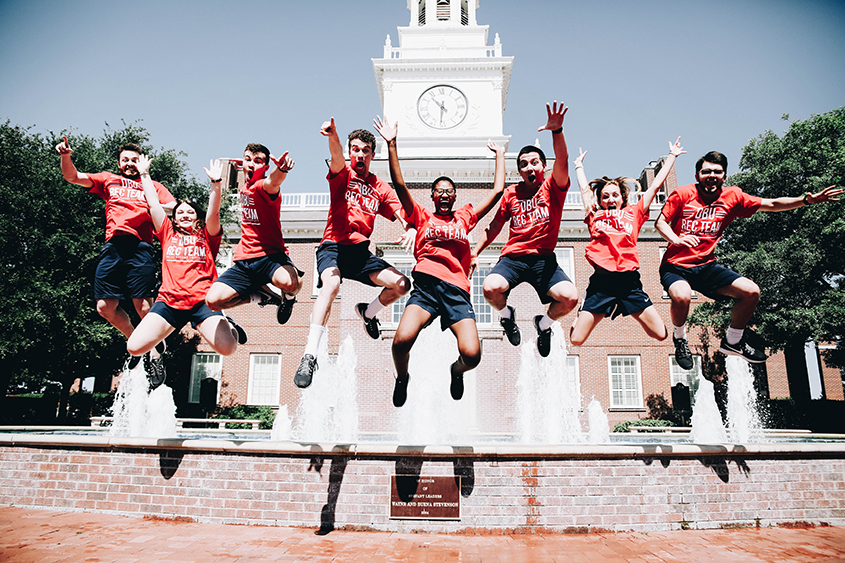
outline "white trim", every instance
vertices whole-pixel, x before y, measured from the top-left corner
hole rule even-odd
[[[251,405],[269,405],[273,406],[278,405],[280,393],[281,367],[281,354],[263,354],[255,353],[250,355],[250,363],[248,384],[247,399],[246,404]],[[270,391],[268,392],[260,389],[261,385],[256,386],[256,368],[259,372],[263,370],[257,367],[257,359],[275,359],[275,361],[260,362],[266,367],[267,374],[261,374],[270,384]],[[273,369],[272,364],[275,364],[275,374],[272,373]],[[259,394],[264,396],[254,396]]]
[[[627,408],[643,408],[642,385],[641,363],[639,355],[608,355],[608,381],[610,408],[624,409]],[[635,370],[636,384],[636,390],[626,387],[624,379],[630,366]],[[613,386],[614,371],[623,379],[621,381],[622,387],[618,389]],[[614,361],[621,361],[625,363],[633,361],[633,364],[623,365],[614,370]],[[621,401],[617,401],[615,396],[618,392],[622,394]],[[634,394],[633,400],[625,399],[628,394]]]
[[[204,374],[203,380],[209,378],[214,379],[218,382],[217,389],[217,396],[215,399],[215,404],[219,403],[221,377],[222,371],[222,358],[219,354],[211,352],[198,352],[193,355],[190,376],[188,399],[189,404],[200,404],[201,382],[198,378],[198,369],[202,367]],[[214,360],[212,361],[198,361],[202,359]]]

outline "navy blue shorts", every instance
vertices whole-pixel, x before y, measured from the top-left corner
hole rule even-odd
[[[440,318],[441,330],[445,330],[458,321],[469,318],[476,320],[470,294],[456,286],[424,273],[413,273],[413,289],[405,306],[413,304],[422,308],[432,315],[429,323],[439,316]]]
[[[235,261],[233,265],[222,274],[216,281],[223,283],[233,289],[243,298],[247,298],[258,288],[272,282],[273,275],[278,268],[287,265],[292,266],[300,277],[305,273],[297,269],[287,254],[280,252],[271,255]]]
[[[350,245],[343,245],[333,242],[325,242],[317,248],[316,253],[318,275],[317,288],[323,287],[320,276],[325,269],[336,266],[340,271],[341,279],[352,279],[373,287],[378,286],[369,278],[370,274],[393,267],[388,262],[376,256],[369,251],[369,241]]]
[[[158,267],[153,246],[132,235],[114,235],[105,245],[101,251],[94,279],[94,299],[126,299],[151,298],[155,296],[156,286],[156,274]]]
[[[206,319],[213,316],[224,316],[222,312],[217,312],[210,310],[204,302],[199,303],[190,309],[177,309],[169,306],[163,302],[157,300],[152,307],[149,313],[155,313],[161,317],[178,331],[189,322],[194,329],[202,322]]]
[[[714,300],[723,300],[730,297],[718,293],[718,289],[731,285],[734,281],[742,276],[734,271],[714,261],[705,265],[687,268],[668,264],[661,265],[660,272],[660,281],[667,293],[670,286],[677,281],[684,280],[689,284],[692,289]]]
[[[555,254],[546,255],[527,255],[511,257],[505,256],[501,257],[490,273],[500,274],[507,282],[509,287],[504,296],[509,296],[510,291],[521,283],[526,282],[533,286],[542,304],[548,304],[554,300],[547,293],[556,284],[563,281],[571,281],[559,266]]]
[[[627,316],[641,311],[652,305],[650,298],[643,289],[639,271],[612,272],[600,269],[596,269],[595,273],[590,277],[581,310],[596,314],[601,314],[614,319],[620,315]]]

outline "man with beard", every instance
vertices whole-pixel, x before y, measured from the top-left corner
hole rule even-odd
[[[523,282],[531,283],[543,304],[550,304],[546,314],[534,316],[533,323],[538,334],[537,345],[540,355],[547,358],[551,349],[551,324],[574,309],[578,302],[577,290],[558,264],[553,250],[557,243],[564,201],[570,185],[567,148],[563,130],[563,120],[568,108],[556,101],[553,105],[547,104],[547,124],[537,129],[551,131],[555,156],[552,175],[546,178],[546,157],[539,147],[528,145],[518,152],[517,165],[522,181],[505,189],[497,213],[474,249],[473,260],[496,238],[505,223],[510,222],[509,238],[503,249],[499,260],[482,284],[485,300],[500,314],[500,322],[510,343],[515,346],[520,345],[521,337],[515,318],[515,309],[507,304],[508,292]]]
[[[155,289],[157,265],[152,244],[153,224],[140,179],[138,164],[142,149],[137,145],[131,143],[120,146],[118,160],[119,175],[108,172],[89,174],[78,172],[71,159],[72,150],[65,136],[55,149],[61,156],[61,170],[66,181],[87,188],[106,202],[106,243],[101,252],[95,275],[94,290],[97,312],[129,339],[134,329],[128,314],[120,306],[120,299],[131,299],[138,315],[143,319],[152,306]],[[169,214],[175,205],[175,199],[161,183],[154,182],[159,199]],[[135,368],[141,357],[130,357],[129,368]],[[157,351],[163,352],[164,348],[160,346]]]
[[[696,184],[678,187],[667,199],[655,224],[656,229],[670,244],[663,257],[660,269],[661,282],[671,299],[670,315],[673,325],[676,362],[684,369],[691,369],[694,364],[687,340],[685,326],[690,307],[691,291],[695,290],[713,299],[735,298],[730,326],[718,349],[724,354],[740,356],[751,363],[763,363],[766,359],[765,353],[748,343],[744,331],[759,301],[760,289],[753,281],[716,262],[715,248],[725,230],[736,217],[749,217],[758,211],[776,212],[794,209],[802,206],[837,200],[842,190],[831,186],[815,194],[808,192],[801,196],[770,199],[748,195],[737,186],[723,186],[727,176],[727,157],[721,153],[712,150],[696,162]]]
[[[346,162],[333,117],[322,125],[321,134],[328,138],[331,157],[327,178],[330,190],[330,206],[323,238],[316,252],[319,293],[314,306],[306,349],[294,379],[294,384],[301,388],[308,387],[318,366],[316,358],[322,340],[325,336],[331,306],[339,291],[342,279],[352,279],[373,287],[382,287],[381,293],[370,303],[358,303],[355,308],[364,325],[366,333],[374,340],[380,337],[379,321],[376,316],[380,310],[396,301],[410,290],[410,280],[384,260],[369,251],[369,237],[372,233],[376,215],[391,219],[397,218],[405,225],[400,213],[401,205],[395,193],[389,185],[369,170],[376,148],[375,136],[369,131],[359,128],[348,135],[348,149],[350,164]]]

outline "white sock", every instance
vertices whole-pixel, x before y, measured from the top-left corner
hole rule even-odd
[[[550,328],[552,325],[554,321],[546,314],[545,314],[538,323],[539,328],[544,331]]]
[[[372,319],[385,307],[377,297],[376,299],[369,304],[364,314],[367,319]]]
[[[740,329],[736,329],[732,327],[728,327],[726,337],[728,343],[733,345],[739,343],[744,333],[744,328]]]
[[[683,325],[679,327],[673,325],[673,334],[674,338],[679,339],[686,339],[686,332],[685,325]]]
[[[309,334],[304,354],[309,354],[316,357],[322,340],[327,331],[326,327],[318,325],[310,325]]]
[[[499,314],[501,318],[512,319],[511,310],[506,304],[503,309],[499,310],[498,311],[498,315]]]

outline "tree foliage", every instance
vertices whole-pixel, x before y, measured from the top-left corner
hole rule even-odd
[[[54,148],[62,135],[42,135],[6,121],[0,124],[0,259],[5,272],[0,281],[0,381],[1,399],[12,382],[16,389],[38,389],[48,381],[60,381],[66,389],[77,378],[112,374],[121,366],[125,353],[125,339],[96,313],[93,296],[93,278],[105,232],[104,202],[81,187],[64,181],[60,168],[60,158]],[[188,174],[187,165],[179,159],[184,154],[171,150],[154,150],[149,144],[149,132],[137,124],[123,124],[122,129],[107,128],[101,138],[97,138],[65,132],[72,148],[74,165],[82,172],[117,171],[118,148],[122,143],[135,142],[154,158],[151,176],[165,184],[177,198],[189,197],[200,201],[207,200],[207,188]]]
[[[845,236],[845,200],[774,213],[761,212],[746,220],[738,220],[726,231],[719,247],[720,261],[756,282],[761,288],[761,299],[751,322],[771,349],[781,350],[800,345],[811,338],[817,342],[836,341],[842,335],[845,324]],[[747,193],[765,198],[801,195],[807,191],[815,193],[831,185],[842,186],[845,179],[845,108],[840,108],[802,121],[794,121],[781,137],[768,130],[744,147],[739,165],[740,171],[729,178],[727,183],[738,185]],[[693,323],[728,326],[732,301],[701,304],[693,314]],[[841,350],[827,355],[827,362],[833,365],[845,366],[845,356]]]

